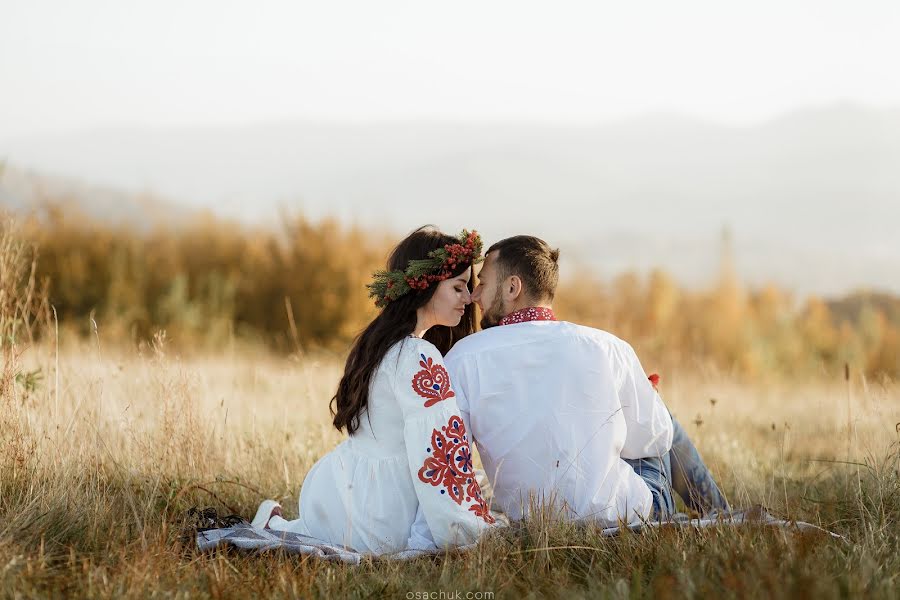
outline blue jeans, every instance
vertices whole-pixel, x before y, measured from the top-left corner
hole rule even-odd
[[[697,450],[678,421],[672,416],[673,428],[673,441],[671,450],[660,457],[649,457],[638,459],[625,459],[649,487],[653,498],[653,510],[650,517],[655,520],[665,520],[675,513],[672,489],[680,496],[688,508],[701,514],[707,513],[713,509],[729,510],[729,505]]]
[[[667,453],[661,457],[650,457],[638,459],[624,459],[644,481],[652,494],[652,503],[651,520],[667,520],[675,513],[674,502],[672,495],[670,453]]]

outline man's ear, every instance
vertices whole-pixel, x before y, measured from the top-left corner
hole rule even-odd
[[[504,287],[502,291],[503,295],[508,301],[513,302],[520,298],[523,292],[523,284],[521,279],[518,275],[509,276],[504,283]]]

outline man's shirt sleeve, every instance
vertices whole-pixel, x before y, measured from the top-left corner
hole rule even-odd
[[[461,416],[469,432],[472,432],[471,425],[469,394],[472,387],[466,365],[468,358],[451,349],[444,358],[444,362],[447,369],[456,394],[457,405]],[[474,434],[469,436],[474,439]]]
[[[623,342],[618,354],[620,373],[618,393],[626,423],[627,432],[625,441],[620,456],[627,459],[636,459],[663,455],[671,449],[673,434],[672,418],[662,400],[648,379],[634,350],[629,344]]]

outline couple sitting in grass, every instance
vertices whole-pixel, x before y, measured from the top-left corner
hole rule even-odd
[[[363,553],[386,554],[409,549],[436,549],[470,544],[498,523],[496,510],[513,520],[527,518],[532,510],[550,508],[565,518],[608,526],[645,520],[664,520],[674,513],[673,489],[692,510],[704,513],[728,505],[689,438],[669,413],[630,345],[609,333],[556,319],[551,307],[558,278],[558,252],[536,237],[516,235],[488,248],[474,291],[474,265],[482,261],[480,236],[464,231],[458,238],[424,227],[402,240],[388,259],[388,271],[377,272],[370,291],[381,311],[356,340],[332,403],[333,424],[350,436],[313,466],[303,483],[297,520],[286,521],[277,502],[264,500],[253,521],[254,526],[299,533]],[[471,442],[475,442],[494,493],[491,503],[484,496],[473,468]],[[475,333],[474,303],[482,308],[481,332]]]

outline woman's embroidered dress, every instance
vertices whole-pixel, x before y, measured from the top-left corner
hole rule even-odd
[[[452,386],[439,351],[429,342],[412,337],[400,341],[389,350],[374,374],[366,412],[361,415],[359,429],[330,453],[318,461],[308,473],[301,490],[299,519],[290,522],[275,516],[269,523],[270,529],[292,531],[365,552],[380,554],[432,545],[443,548],[472,543],[494,521],[473,473],[469,432],[460,414]]]

